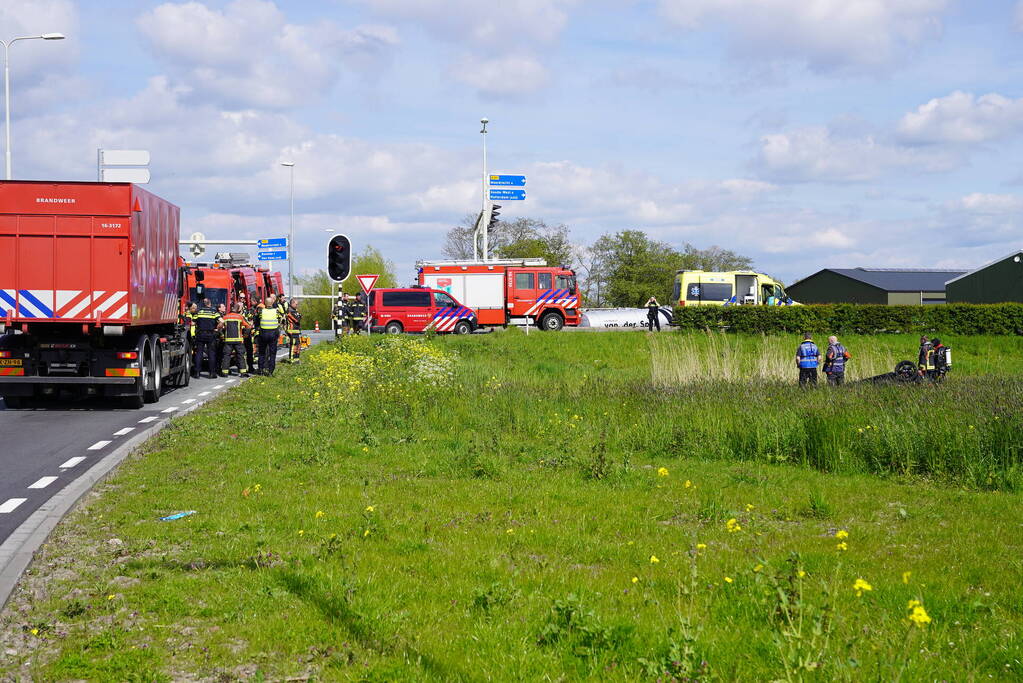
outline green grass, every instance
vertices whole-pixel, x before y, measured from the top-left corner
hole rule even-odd
[[[712,341],[627,333],[523,335],[515,331],[479,337],[351,342],[316,350],[272,380],[254,379],[204,410],[179,420],[128,463],[59,528],[0,620],[2,675],[42,680],[281,679],[308,675],[323,680],[685,679],[715,680],[1014,679],[1021,675],[1023,544],[1020,540],[1020,342],[1015,339],[953,338],[957,371],[942,387],[851,387],[805,391],[775,382],[672,383],[653,367],[678,342],[716,359]],[[921,600],[933,622],[918,628],[906,620],[908,600]],[[860,359],[874,339],[842,339]],[[170,524],[155,518],[188,508],[200,513]],[[857,596],[852,586],[859,577],[873,587]],[[793,340],[768,339],[787,354]],[[748,337],[740,343],[757,349],[765,340]]]

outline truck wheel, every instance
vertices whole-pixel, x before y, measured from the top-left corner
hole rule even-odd
[[[144,393],[144,401],[147,403],[157,403],[162,392],[162,354],[160,349],[152,344],[149,347],[150,352],[147,358],[148,367],[143,370],[143,373],[148,375],[148,379]]]
[[[186,341],[184,348],[184,355],[181,364],[181,369],[175,382],[175,388],[183,388],[188,387],[191,379],[192,361],[192,351],[190,343]]]
[[[552,312],[548,312],[541,317],[538,325],[541,330],[546,331],[559,331],[562,329],[564,322],[562,318],[558,313]]]
[[[472,330],[472,327],[469,322],[463,320],[456,323],[453,329],[453,333],[458,335],[462,335],[471,334]]]
[[[400,322],[396,321],[391,321],[387,323],[385,329],[385,333],[390,334],[400,334],[403,332],[403,328]]]
[[[139,342],[136,348],[138,355],[140,370],[139,376],[135,380],[133,388],[133,393],[124,397],[123,400],[124,406],[129,409],[138,409],[143,407],[146,401],[147,389],[147,378],[150,368],[149,354],[150,350],[148,342],[144,340]]]

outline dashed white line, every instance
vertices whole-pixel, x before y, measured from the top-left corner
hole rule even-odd
[[[34,483],[28,486],[29,489],[41,489],[46,487],[52,483],[57,480],[58,477],[54,476],[47,476],[41,478]]]
[[[110,444],[112,442],[109,440],[101,440],[88,447],[87,451],[88,450],[99,450]]]
[[[11,498],[0,505],[0,514],[4,514],[12,512],[28,499],[22,498]]]
[[[231,383],[237,381],[236,378],[232,378],[225,380],[227,384],[228,383]]]
[[[224,387],[224,384],[218,384],[213,387],[214,390],[220,389]]]
[[[158,416],[150,416],[139,420],[139,423],[148,423],[154,421],[158,419]]]
[[[136,429],[133,427],[126,427],[114,432],[114,436],[122,436],[130,433]]]
[[[86,458],[83,456],[80,456],[71,458],[60,465],[60,469],[66,469],[71,468],[76,466]]]
[[[162,411],[162,413],[170,413],[175,411],[179,408],[177,406],[173,406],[167,408]]]
[[[190,399],[186,399],[182,401],[183,404],[187,404],[194,403],[197,399],[192,398]]]
[[[201,397],[209,395],[211,392],[209,391],[199,392],[198,396]]]

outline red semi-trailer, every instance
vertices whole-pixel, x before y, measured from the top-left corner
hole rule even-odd
[[[179,208],[134,184],[123,183],[4,181],[0,182],[0,394],[10,408],[27,398],[71,393],[123,398],[133,408],[157,401],[165,383],[184,386],[189,383],[191,355],[181,309],[184,298],[182,262],[178,254]]]

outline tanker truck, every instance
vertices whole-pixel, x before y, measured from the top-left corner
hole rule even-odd
[[[69,394],[116,398],[135,408],[158,401],[165,385],[185,386],[189,383],[191,355],[187,330],[182,321],[182,302],[187,300],[183,277],[183,263],[178,254],[179,208],[132,183],[1,181],[0,186],[0,395],[11,409],[34,397],[61,397]]]

